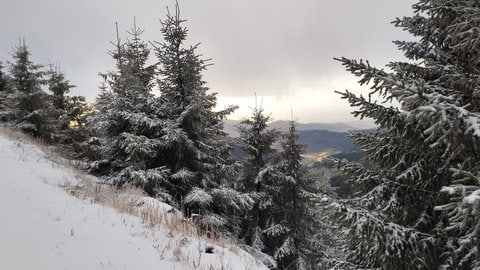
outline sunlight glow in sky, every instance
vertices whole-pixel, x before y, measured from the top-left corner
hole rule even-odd
[[[238,120],[245,117],[249,117],[256,103],[264,107],[266,113],[271,113],[272,120],[290,120],[293,109],[294,119],[303,123],[307,123],[319,121],[330,123],[355,121],[354,117],[350,115],[351,108],[347,106],[347,101],[340,99],[340,95],[334,92],[335,90],[342,91],[346,89],[361,89],[352,76],[346,76],[342,78],[324,78],[310,85],[303,85],[299,84],[290,86],[291,91],[287,93],[279,95],[263,95],[257,92],[257,103],[255,100],[255,90],[247,97],[238,97],[218,96],[218,109],[224,108],[228,105],[238,105],[239,109],[228,118]],[[330,92],[320,92],[316,89],[330,89]]]

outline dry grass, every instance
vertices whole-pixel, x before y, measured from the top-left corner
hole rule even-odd
[[[167,229],[169,241],[162,248],[158,247],[160,257],[162,258],[166,250],[170,250],[175,260],[180,262],[184,262],[194,269],[202,270],[219,269],[229,270],[233,269],[231,262],[227,262],[223,250],[214,251],[219,256],[220,266],[213,268],[210,266],[205,266],[201,264],[202,254],[212,245],[208,245],[204,248],[198,247],[198,254],[190,254],[191,250],[185,248],[188,244],[187,238],[181,236],[193,237],[226,249],[235,254],[239,254],[240,249],[231,238],[211,238],[210,234],[198,229],[197,225],[190,220],[184,218],[180,212],[176,210],[168,212],[161,209],[153,204],[145,202],[145,195],[140,189],[130,187],[118,189],[112,186],[95,183],[88,179],[83,179],[78,185],[72,185],[68,183],[61,185],[73,195],[81,199],[111,207],[123,213],[126,213],[141,218],[145,225],[153,229],[159,226]],[[253,269],[258,268],[260,262],[252,259],[249,269]]]
[[[78,184],[66,183],[62,185],[69,193],[83,200],[89,201],[92,203],[104,205],[116,209],[117,211],[141,218],[144,223],[148,227],[153,228],[157,226],[162,226],[173,232],[181,233],[185,235],[197,236],[197,231],[194,226],[182,217],[178,211],[172,211],[168,213],[153,203],[149,203],[143,191],[134,187],[125,187],[119,188],[109,185],[95,182],[92,176],[77,175],[77,179],[81,179]]]
[[[158,202],[156,204],[152,198],[148,198],[141,189],[133,187],[125,187],[119,188],[109,185],[101,183],[98,179],[79,170],[79,162],[77,162],[67,159],[53,147],[39,140],[32,138],[25,134],[0,126],[0,135],[4,136],[16,142],[17,146],[21,149],[24,149],[23,144],[30,144],[35,146],[45,153],[45,158],[51,162],[55,167],[59,167],[70,170],[77,182],[74,183],[67,181],[59,185],[63,188],[70,194],[80,199],[110,207],[120,212],[135,216],[140,218],[146,227],[153,229],[157,227],[161,227],[169,231],[170,239],[168,244],[162,247],[157,246],[161,258],[167,249],[172,251],[176,260],[185,262],[195,269],[204,270],[200,263],[202,257],[200,249],[198,257],[192,256],[183,249],[185,245],[181,242],[182,236],[192,237],[218,246],[225,249],[230,250],[233,254],[238,254],[241,249],[236,244],[234,238],[222,238],[213,233],[204,230],[200,230],[198,224],[191,220],[184,218],[181,212],[175,209],[171,211],[165,211]],[[231,264],[222,261],[221,269],[232,269]],[[258,261],[252,259],[251,265],[258,265]],[[218,256],[224,257],[223,253]],[[179,236],[176,240],[174,236]]]
[[[21,132],[15,131],[0,125],[0,133],[9,139],[15,141],[17,146],[21,149],[26,150],[21,146],[25,144],[30,144],[35,146],[45,153],[45,158],[51,162],[55,167],[61,167],[71,171],[78,183],[65,182],[61,184],[69,193],[83,200],[88,200],[92,203],[100,204],[111,207],[122,213],[126,213],[141,218],[146,225],[150,227],[160,226],[166,226],[168,229],[186,236],[194,236],[223,246],[232,243],[231,239],[227,239],[210,236],[215,234],[198,229],[196,224],[190,220],[184,218],[178,210],[172,210],[169,214],[158,208],[158,204],[144,202],[147,196],[141,189],[133,187],[125,187],[119,188],[109,185],[101,183],[98,179],[79,170],[79,162],[67,159],[54,147],[48,145],[40,140],[31,137]]]
[[[44,156],[50,161],[52,165],[57,166],[64,166],[64,167],[77,169],[81,167],[80,161],[73,160],[66,158],[68,156],[63,150],[50,145],[39,139],[34,138],[22,132],[13,130],[7,127],[0,125],[0,135],[5,137],[13,141],[15,141],[17,146],[28,144],[35,146],[47,155]]]
[[[13,141],[17,142],[18,145],[24,143],[32,144],[39,147],[43,152],[43,150],[47,150],[47,145],[39,140],[35,140],[35,139],[21,132],[12,130],[4,126],[0,126],[0,134],[1,134],[9,139],[13,140]]]
[[[117,188],[113,186],[101,183],[98,179],[79,170],[79,162],[67,159],[53,147],[48,145],[40,140],[31,137],[21,132],[15,131],[0,125],[0,134],[11,140],[16,142],[16,144],[21,150],[25,151],[24,144],[30,144],[35,146],[45,153],[45,158],[51,162],[56,167],[61,167],[71,171],[78,183],[66,182],[62,183],[61,187],[65,188],[69,193],[83,200],[87,200],[93,203],[100,204],[111,207],[122,213],[126,213],[141,218],[148,227],[165,226],[170,230],[189,236],[202,237],[206,237],[206,233],[202,235],[193,223],[182,217],[179,211],[172,211],[168,213],[159,209],[158,205],[145,203],[146,196],[141,189],[133,187],[127,187]],[[208,239],[211,240],[220,240],[218,239]]]

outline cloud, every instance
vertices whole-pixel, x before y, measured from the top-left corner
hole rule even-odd
[[[333,91],[343,89],[331,89],[335,81],[346,78],[344,69],[332,57],[367,58],[375,65],[383,66],[389,61],[403,57],[390,41],[409,38],[408,34],[394,28],[390,23],[396,16],[410,15],[413,1],[383,0],[367,0],[361,1],[345,0],[329,1],[307,0],[292,1],[286,0],[259,0],[237,1],[205,0],[201,1],[180,1],[182,18],[186,18],[190,44],[201,42],[199,52],[206,58],[212,58],[214,64],[204,73],[204,77],[212,91],[228,98],[251,99],[254,92],[274,99],[277,103],[286,101],[281,97],[295,98],[297,103],[310,101],[302,98],[301,86],[307,87],[310,95],[318,96],[319,104],[323,104],[321,95],[331,96]],[[18,0],[3,2],[0,14],[0,23],[2,31],[2,42],[0,46],[0,56],[7,60],[12,46],[18,43],[18,38],[24,37],[37,63],[59,62],[73,84],[78,85],[73,94],[83,94],[91,101],[98,93],[99,78],[98,72],[114,68],[114,64],[107,52],[113,48],[109,42],[115,40],[115,22],[118,22],[121,34],[132,25],[134,15],[138,25],[145,29],[144,39],[161,41],[159,18],[164,18],[167,6],[174,7],[174,0],[155,1],[151,0],[125,1],[111,0],[96,1],[92,0],[77,1],[49,0],[37,1]]]
[[[331,123],[346,121],[354,121],[350,108],[347,101],[340,99],[340,95],[334,91],[343,91],[347,89],[354,92],[367,92],[368,88],[364,86],[360,87],[357,83],[356,78],[346,75],[339,77],[321,77],[315,81],[297,84],[293,83],[288,85],[288,90],[283,93],[267,94],[259,92],[251,92],[246,96],[242,97],[230,96],[219,96],[217,109],[221,109],[226,107],[226,105],[237,104],[241,108],[228,118],[235,119],[239,119],[250,116],[253,108],[255,107],[255,93],[257,96],[257,103],[265,108],[266,113],[271,113],[272,119],[291,119],[291,110],[293,110],[296,119],[300,120],[300,122],[314,122],[318,121],[322,122]],[[322,89],[325,91],[318,91]]]

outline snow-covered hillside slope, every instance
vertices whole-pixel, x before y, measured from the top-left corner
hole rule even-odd
[[[56,163],[49,158],[37,147],[24,141],[11,139],[0,133],[0,269],[10,270],[33,269],[47,269],[52,270],[77,269],[81,270],[92,269],[223,269],[268,269],[246,253],[232,245],[208,244],[209,240],[201,240],[200,237],[185,236],[168,227],[156,226],[148,226],[146,220],[123,213],[118,210],[87,200],[82,200],[69,194],[61,185],[79,183],[79,177],[70,169]]]

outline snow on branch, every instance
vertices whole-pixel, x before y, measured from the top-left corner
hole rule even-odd
[[[185,197],[185,203],[188,205],[197,205],[201,207],[203,207],[207,206],[213,202],[213,200],[212,196],[203,189],[198,188],[194,187]]]

